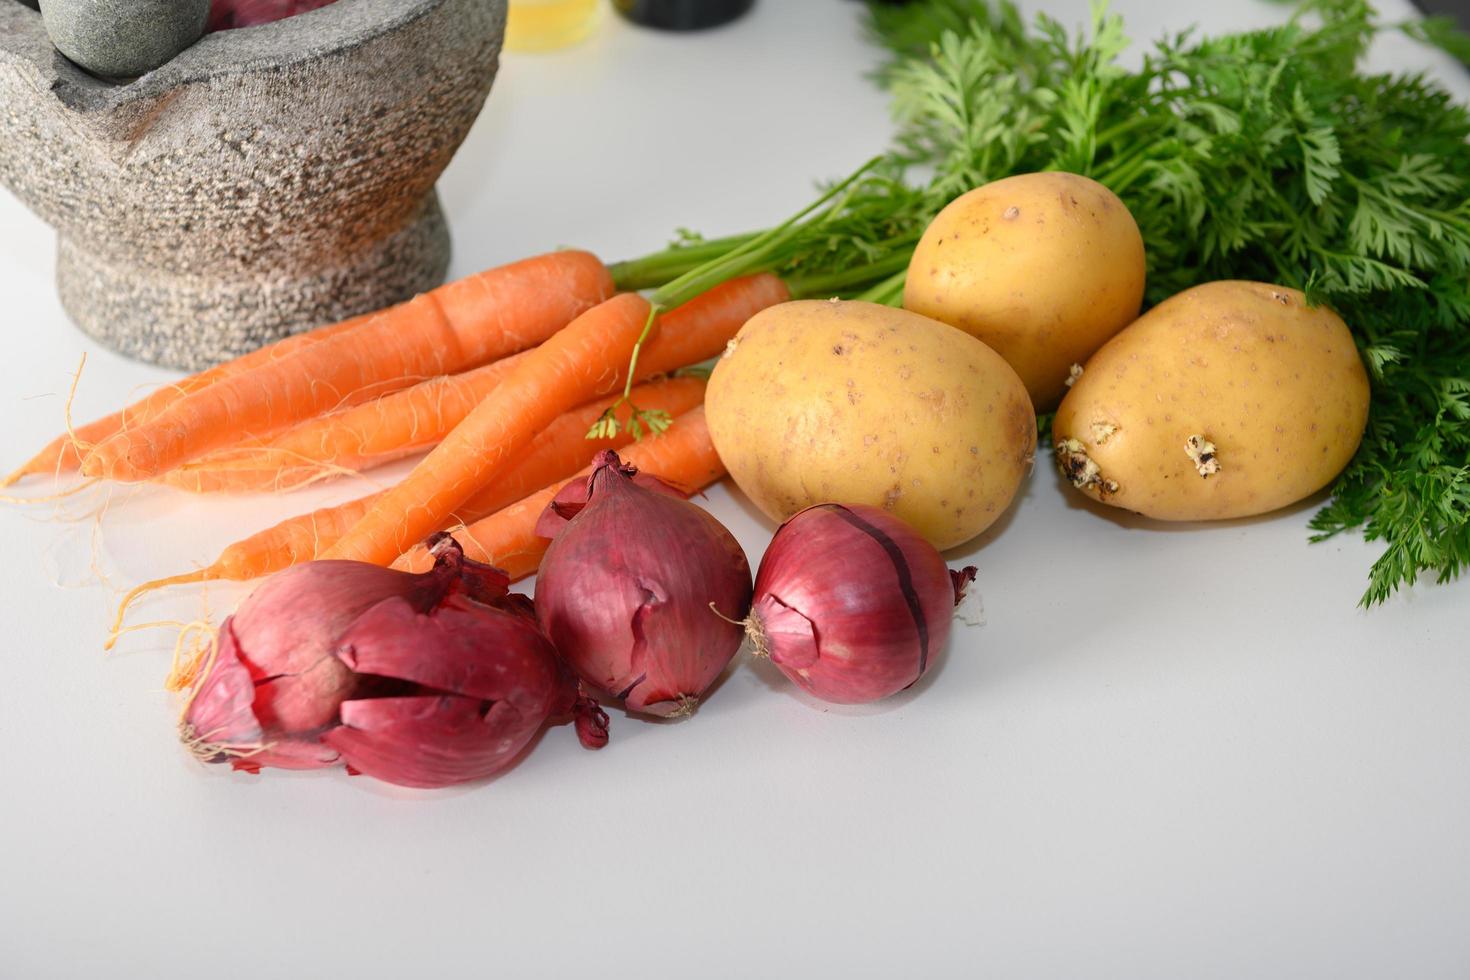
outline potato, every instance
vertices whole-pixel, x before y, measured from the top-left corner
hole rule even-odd
[[[814,503],[837,502],[880,506],[908,522],[940,549],[956,546],[979,534],[1003,513],[1032,464],[1036,435],[1034,412],[1020,379],[995,352],[967,334],[916,314],[870,303],[834,300],[788,302],[762,311],[746,323],[715,367],[706,392],[706,412],[713,443],[737,484],[762,511],[778,522]]]
[[[1018,175],[984,185],[955,199],[934,218],[915,249],[905,286],[903,307],[968,331],[996,351],[1018,372],[1039,412],[1053,409],[1062,397],[1072,364],[1081,364],[1108,339],[1138,316],[1144,291],[1145,261],[1143,241],[1134,219],[1121,200],[1103,185],[1079,175],[1056,172]]]
[[[1094,499],[1161,520],[1208,520],[1263,514],[1307,497],[1330,482],[1351,459],[1363,436],[1369,403],[1369,381],[1351,336],[1342,319],[1324,307],[1310,308],[1299,291],[1255,282],[1223,281],[1198,285],[1159,304],[1106,344],[1090,360],[1057,411],[1053,428],[1054,449],[1064,476]]]

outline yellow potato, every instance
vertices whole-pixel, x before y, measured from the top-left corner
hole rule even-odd
[[[957,546],[983,531],[1005,511],[1033,460],[1036,435],[1034,412],[1021,381],[996,353],[967,334],[913,313],[862,301],[792,301],[764,310],[746,323],[715,367],[706,394],[706,412],[713,443],[740,489],[773,520],[781,520],[814,503],[833,502],[878,505],[908,522],[940,549]]]
[[[1053,428],[1054,450],[1063,473],[1078,489],[1103,502],[1163,520],[1212,520],[1261,514],[1303,499],[1329,483],[1348,463],[1362,439],[1369,404],[1369,380],[1344,321],[1325,307],[1309,308],[1299,291],[1260,283],[1222,280],[1193,287],[1152,309],[1094,354],[1058,409]]]
[[[1063,395],[1071,366],[1084,363],[1103,343],[1138,316],[1144,291],[1145,269],[1144,245],[1135,221],[1123,202],[1102,184],[1074,174],[1053,172],[1018,175],[986,184],[955,199],[936,216],[919,241],[909,267],[903,301],[906,308],[967,331],[997,351],[1018,372],[1039,412],[1054,408]]]

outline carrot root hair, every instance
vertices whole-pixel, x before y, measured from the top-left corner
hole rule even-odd
[[[211,577],[213,570],[205,568],[190,572],[158,579],[143,583],[129,591],[121,600],[104,646],[104,650],[111,650],[121,636],[140,629],[179,625],[172,622],[163,622],[140,624],[128,628],[123,625],[128,609],[135,600],[148,593],[170,586],[208,581]]]
[[[80,437],[75,428],[72,413],[72,409],[82,373],[87,359],[87,354],[83,351],[77,368],[72,377],[64,405],[64,416],[65,438],[76,452],[79,458],[95,444]],[[35,456],[0,480],[0,489],[12,486],[27,476],[43,474],[54,467],[47,461],[51,447],[58,444],[54,441]],[[62,455],[58,454],[54,462],[55,476],[60,477],[62,466]],[[27,502],[23,499],[3,497],[4,502]],[[89,480],[84,482],[83,486],[90,485],[93,481]],[[43,501],[51,498],[38,498]]]
[[[187,690],[194,691],[199,678],[205,674],[212,665],[218,650],[218,634],[211,622],[205,618],[182,625],[174,649],[169,672],[164,683],[166,690],[173,692]],[[192,692],[184,708],[185,713],[195,697]]]
[[[97,478],[87,478],[64,490],[51,494],[36,497],[18,495],[0,494],[0,502],[16,504],[48,503],[74,496],[96,485],[100,482]],[[8,487],[17,479],[13,473],[4,483],[0,483],[0,487]],[[27,472],[21,475],[29,475]]]
[[[250,481],[239,489],[243,491],[261,491],[275,493],[290,493],[334,478],[353,478],[363,476],[366,470],[327,461],[317,460],[296,451],[271,450],[274,458],[280,461],[273,466],[263,459],[259,468],[239,471],[248,475],[274,468],[279,472],[268,482],[263,481],[258,485]],[[231,469],[226,461],[214,461],[207,459],[181,465],[157,480],[189,492],[210,493],[234,489],[227,486]]]

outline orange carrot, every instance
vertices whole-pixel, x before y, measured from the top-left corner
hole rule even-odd
[[[378,383],[456,373],[539,343],[612,291],[611,277],[600,261],[586,252],[564,251],[512,263],[448,285],[367,318],[351,330],[226,378],[177,400],[157,417],[120,431],[98,445],[82,462],[83,474],[121,480],[147,480],[202,454],[319,414],[338,405],[344,395]]]
[[[562,479],[485,518],[452,533],[467,557],[499,567],[516,580],[535,573],[550,541],[535,535],[535,526],[546,507],[569,479]],[[623,461],[691,493],[710,485],[726,473],[710,439],[702,406],[679,417],[662,434],[641,440],[620,451]],[[418,572],[433,566],[434,559],[421,543],[395,561],[394,567]],[[592,472],[588,466],[571,479],[584,478]]]
[[[462,374],[436,378],[346,411],[308,420],[255,447],[224,450],[171,471],[162,481],[192,491],[237,491],[290,489],[325,477],[361,471],[425,450],[438,442],[498,385],[522,354]],[[715,356],[751,315],[790,298],[785,284],[773,275],[765,274],[729,281],[706,292],[662,316],[660,332],[640,357],[637,381]]]
[[[425,450],[437,443],[507,376],[527,354],[523,352],[460,374],[440,376],[346,410],[312,419],[279,433],[259,446],[223,450],[169,471],[161,479],[164,483],[194,492],[289,490],[328,476],[364,471]]]
[[[227,547],[210,567],[147,582],[131,590],[120,604],[114,629],[116,635],[130,604],[143,594],[172,585],[218,580],[241,581],[263,576],[320,556],[358,522],[382,494],[378,493],[292,517]],[[534,490],[571,476],[590,456],[603,449],[621,449],[633,440],[625,426],[611,439],[587,440],[587,429],[617,398],[610,396],[568,411],[547,427],[533,443],[520,453],[514,466],[458,509],[453,517],[466,525],[496,512]],[[706,382],[698,378],[672,378],[633,389],[639,404],[647,409],[660,409],[676,417],[699,408]],[[631,410],[622,412],[624,422]]]
[[[644,347],[640,356],[635,380],[666,372],[718,356],[750,317],[766,308],[789,300],[791,296],[788,286],[773,274],[761,273],[726,281],[660,316],[660,326],[657,333]]]
[[[399,484],[384,493],[360,522],[324,556],[387,564],[441,526],[460,505],[505,470],[515,453],[558,415],[592,397],[608,393],[619,384],[629,356],[648,323],[651,305],[636,293],[621,294],[589,310],[528,354],[508,377]]]
[[[162,386],[117,412],[59,435],[28,461],[0,482],[0,487],[9,486],[25,476],[68,473],[78,469],[84,452],[126,427],[154,418],[170,405],[189,393],[203,389],[223,378],[277,359],[298,349],[354,327],[368,317],[359,317],[293,335],[224,363]]]
[[[599,450],[619,450],[635,440],[623,427],[612,439],[587,439],[587,430],[616,400],[616,394],[569,410],[544,429],[533,444],[521,450],[500,479],[495,479],[453,512],[454,520],[467,524],[488,516],[555,480],[566,479]],[[224,579],[239,580],[268,574],[323,555],[368,512],[382,492],[288,519],[226,549],[216,563]],[[704,397],[704,378],[672,378],[633,389],[639,407],[666,411],[675,418],[698,408]],[[630,411],[621,412],[624,423]]]
[[[454,512],[457,521],[470,523],[503,509],[526,495],[555,481],[567,478],[581,468],[602,449],[621,449],[635,440],[625,424],[619,426],[617,435],[611,438],[587,439],[588,428],[618,399],[616,395],[593,401],[563,414],[541,432],[530,446],[518,454],[515,461],[500,478],[491,481]],[[661,410],[676,418],[701,407],[706,383],[703,378],[683,377],[648,383],[633,388],[633,402],[641,410]],[[620,422],[627,423],[632,407],[625,404],[619,412]]]

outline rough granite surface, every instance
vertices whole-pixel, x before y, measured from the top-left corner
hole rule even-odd
[[[63,54],[92,73],[109,78],[132,78],[161,66],[203,36],[211,0],[47,0],[40,13],[51,40]]]
[[[208,35],[160,68],[122,86],[99,81],[72,65],[53,48],[38,13],[16,0],[0,0],[0,181],[58,230],[58,285],[63,305],[81,328],[119,351],[149,361],[193,371],[297,331],[400,301],[443,282],[450,239],[432,187],[480,111],[496,72],[506,0],[346,0],[276,23]]]

